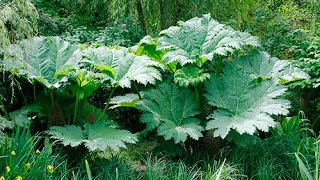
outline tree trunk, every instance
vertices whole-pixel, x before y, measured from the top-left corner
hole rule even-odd
[[[142,7],[140,0],[138,0],[136,1],[137,5],[136,7],[137,7],[138,18],[140,23],[140,25],[146,35],[147,33],[145,24],[144,17]]]
[[[143,15],[144,19],[145,27],[147,34],[154,36],[158,35],[161,30],[161,13],[160,0],[140,0]]]

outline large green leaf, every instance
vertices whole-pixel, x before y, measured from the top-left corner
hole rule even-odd
[[[20,126],[25,127],[29,126],[29,124],[31,123],[31,119],[34,118],[29,116],[33,113],[41,116],[43,115],[42,112],[44,107],[42,105],[35,103],[33,104],[25,105],[20,109],[9,113],[10,118],[14,121],[14,123]]]
[[[56,126],[50,127],[50,129],[48,132],[48,133],[53,139],[57,139],[65,146],[71,145],[69,146],[74,147],[78,146],[83,143],[83,141],[85,137],[85,135],[81,128],[77,126],[71,125],[70,125],[62,127],[63,126]]]
[[[96,123],[92,125],[91,124],[87,124],[86,123],[85,128],[87,135],[87,140],[84,140],[85,144],[88,149],[92,151],[99,150],[105,150],[109,148],[113,149],[114,150],[119,151],[120,148],[126,148],[125,142],[126,143],[134,143],[139,140],[131,133],[129,131],[112,128],[107,126],[103,123]]]
[[[284,86],[279,84],[276,77],[283,76],[282,71],[277,71],[278,67],[273,64],[279,64],[279,60],[275,62],[260,56],[267,55],[264,53],[259,53],[252,56],[246,56],[234,63],[227,63],[224,70],[222,77],[217,77],[216,75],[212,75],[211,79],[205,84],[207,92],[205,96],[210,104],[219,108],[207,118],[212,121],[209,121],[206,128],[209,129],[215,129],[214,136],[220,136],[224,138],[232,128],[241,134],[245,133],[252,134],[258,129],[264,131],[268,131],[268,129],[276,124],[270,115],[285,115],[289,113],[288,108],[290,108],[290,101],[278,97],[288,89]]]
[[[204,131],[203,127],[199,125],[200,121],[193,117],[200,113],[198,104],[195,99],[191,91],[188,88],[180,89],[174,84],[162,84],[156,89],[151,90],[144,93],[142,100],[138,104],[139,108],[145,111],[145,114],[141,117],[141,121],[147,123],[147,129],[150,130],[158,127],[158,134],[164,136],[165,140],[174,139],[175,143],[184,142],[186,141],[188,136],[192,138],[197,140],[202,136],[201,131]]]
[[[61,82],[66,81],[66,78],[61,78],[58,76],[68,74],[69,70],[77,67],[80,59],[79,53],[75,53],[77,47],[71,45],[67,42],[63,40],[58,37],[35,37],[34,39],[21,41],[18,45],[13,45],[9,52],[4,60],[3,65],[5,69],[16,72],[20,75],[26,75],[27,78],[32,81],[35,80],[39,82],[48,88],[59,87]]]
[[[288,61],[284,60],[280,60],[276,58],[271,56],[265,52],[263,52],[255,50],[249,54],[241,57],[240,57],[234,61],[241,66],[245,72],[249,73],[257,77],[266,78],[271,78],[281,83],[285,83],[297,80],[305,79],[309,78],[309,75],[304,72],[300,69],[294,66]]]
[[[151,84],[155,84],[156,80],[161,80],[161,72],[156,68],[163,68],[163,66],[159,63],[150,59],[149,57],[145,56],[138,56],[128,52],[128,49],[124,48],[118,49],[112,49],[105,47],[101,47],[97,48],[89,48],[84,51],[84,56],[86,57],[87,61],[95,65],[96,68],[101,72],[107,75],[107,79],[111,80],[113,85],[115,86],[119,85],[124,88],[125,87],[131,88],[131,81],[135,81],[144,85]]]
[[[61,142],[65,146],[70,145],[71,147],[75,147],[83,144],[91,151],[99,150],[104,151],[110,148],[110,149],[114,150],[119,151],[120,148],[124,148],[126,147],[125,143],[135,143],[137,140],[136,136],[129,132],[125,130],[121,130],[111,127],[107,123],[101,122],[97,122],[93,124],[85,124],[84,130],[77,126],[72,125],[62,126],[56,126],[50,127],[50,130],[46,132],[52,137],[50,138],[56,139]]]
[[[177,61],[182,65],[195,62],[198,58],[203,59],[212,60],[214,55],[221,55],[225,56],[228,52],[232,52],[236,49],[240,49],[243,45],[259,46],[259,41],[248,33],[236,31],[229,27],[219,23],[211,18],[212,17],[208,14],[200,18],[197,17],[192,19],[185,22],[181,22],[179,26],[173,26],[165,30],[160,33],[159,44],[158,49],[161,50],[166,49],[167,51],[163,57],[166,62],[169,63]]]

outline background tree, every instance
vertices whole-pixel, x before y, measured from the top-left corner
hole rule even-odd
[[[36,9],[32,3],[28,0],[11,0],[7,1],[0,1],[0,54],[3,49],[10,43],[14,43],[18,40],[31,37],[37,32],[37,24],[38,14]]]

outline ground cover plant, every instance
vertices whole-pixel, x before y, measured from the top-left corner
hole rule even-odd
[[[1,80],[0,105],[0,179],[111,179],[309,179],[319,179],[319,129],[318,123],[319,105],[318,40],[318,15],[316,2],[293,1],[281,3],[244,1],[241,5],[241,13],[229,21],[220,13],[206,14],[205,5],[219,4],[218,0],[207,2],[188,2],[183,7],[198,7],[202,12],[186,13],[182,20],[175,23],[170,14],[176,12],[180,17],[183,10],[167,11],[168,22],[163,24],[160,13],[169,5],[161,1],[97,1],[93,3],[60,1],[56,3],[43,0],[22,3],[17,1],[0,2],[1,12],[30,8],[36,10],[32,15],[23,11],[13,12],[22,21],[35,24],[39,15],[38,27],[21,33],[8,23],[7,16],[0,16],[0,28],[3,23],[5,39],[1,42],[0,61]],[[312,23],[296,24],[303,15]],[[220,7],[228,11],[233,11],[234,1],[230,2],[230,7]],[[287,12],[288,8],[295,11],[295,16]],[[277,28],[261,30],[265,26]],[[276,25],[278,20],[285,23]],[[251,2],[252,7],[245,6]],[[90,13],[84,15],[90,9]]]

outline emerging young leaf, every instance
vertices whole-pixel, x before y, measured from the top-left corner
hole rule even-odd
[[[174,82],[178,84],[182,87],[188,87],[189,85],[196,86],[200,83],[204,82],[205,81],[210,78],[210,74],[208,73],[203,73],[203,70],[200,69],[196,67],[188,66],[189,67],[184,67],[176,71],[174,75]]]
[[[163,59],[163,55],[165,54],[165,50],[161,50],[157,49],[158,45],[158,43],[157,39],[150,37],[152,36],[147,35],[141,40],[140,41],[137,45],[130,48],[129,51],[137,55],[141,56],[145,55],[149,57],[158,62],[164,66],[166,71],[171,71],[175,72],[177,64],[176,62],[168,64],[165,63]]]
[[[194,63],[198,58],[203,59],[212,60],[214,55],[219,55],[226,56],[228,52],[232,52],[236,49],[240,49],[243,45],[259,46],[259,41],[248,33],[236,31],[231,28],[231,27],[220,24],[217,21],[213,20],[209,14],[207,14],[200,18],[197,17],[192,19],[185,22],[181,22],[180,26],[173,26],[165,30],[163,30],[160,34],[158,50],[167,50],[163,58],[168,64],[172,62],[177,61],[182,65],[189,63]]]
[[[194,96],[190,90],[186,88],[180,89],[174,84],[162,84],[157,88],[144,93],[142,100],[138,104],[138,108],[139,108],[147,112],[141,117],[141,121],[147,123],[147,129],[150,130],[158,127],[158,134],[164,136],[165,140],[174,139],[175,143],[184,142],[187,140],[187,136],[197,140],[202,136],[203,127],[199,125],[201,121],[193,117],[200,113],[198,104],[195,100]]]
[[[91,71],[90,71],[83,69],[77,69],[74,74],[69,78],[75,82],[69,87],[71,90],[73,95],[76,96],[78,95],[80,99],[86,98],[92,95],[92,93],[102,85],[101,81],[99,79],[96,74]]]
[[[113,150],[119,151],[120,148],[126,148],[125,143],[135,143],[137,140],[136,136],[128,131],[124,130],[120,130],[110,127],[107,123],[101,122],[97,122],[93,124],[85,124],[85,128],[83,131],[80,127],[72,125],[63,126],[63,127],[59,126],[55,126],[51,127],[47,133],[52,136],[50,137],[59,140],[64,146],[70,145],[72,147],[80,146],[78,145],[83,144],[91,151],[99,150],[104,151],[110,148]]]
[[[131,88],[131,81],[135,81],[144,85],[151,84],[155,84],[156,80],[161,80],[161,74],[157,68],[163,69],[163,66],[159,63],[150,59],[149,57],[145,56],[138,56],[128,52],[128,49],[124,48],[118,49],[112,49],[105,47],[101,47],[97,48],[90,48],[85,50],[84,53],[89,63],[93,64],[102,73],[106,74],[107,78],[111,80],[113,85],[115,86],[119,85],[124,88],[125,87]]]
[[[16,71],[20,75],[26,75],[29,80],[31,81],[35,80],[42,84],[48,88],[59,87],[61,82],[65,81],[65,78],[57,78],[61,75],[66,75],[70,69],[73,69],[78,66],[80,58],[76,56],[77,47],[71,45],[67,42],[63,40],[58,37],[35,37],[34,39],[21,41],[19,45],[15,45],[9,53],[4,60],[4,68],[11,71]],[[13,63],[15,67],[11,66]]]
[[[151,36],[147,35],[139,42],[137,46],[132,47],[130,50],[134,52],[136,54],[141,56],[142,55],[147,55],[147,56],[152,58],[162,63],[162,58],[164,54],[164,51],[158,50],[157,51],[157,47],[158,43],[157,40],[152,38]]]
[[[216,75],[212,75],[211,79],[205,84],[207,91],[205,96],[210,104],[219,108],[207,118],[212,121],[209,121],[206,128],[209,129],[215,129],[214,136],[220,136],[224,138],[232,128],[241,134],[245,133],[252,134],[258,129],[264,131],[268,131],[269,127],[273,127],[275,123],[271,116],[281,114],[285,115],[289,113],[290,103],[288,100],[277,98],[284,93],[287,89],[284,85],[278,85],[277,80],[273,77],[278,77],[276,67],[268,64],[268,59],[259,61],[260,55],[255,58],[251,58],[243,59],[243,66],[240,66],[240,61],[226,64],[222,77],[217,77]],[[268,76],[260,81],[258,77],[264,77]],[[268,72],[264,68],[269,69]],[[273,74],[270,77],[269,74]]]

